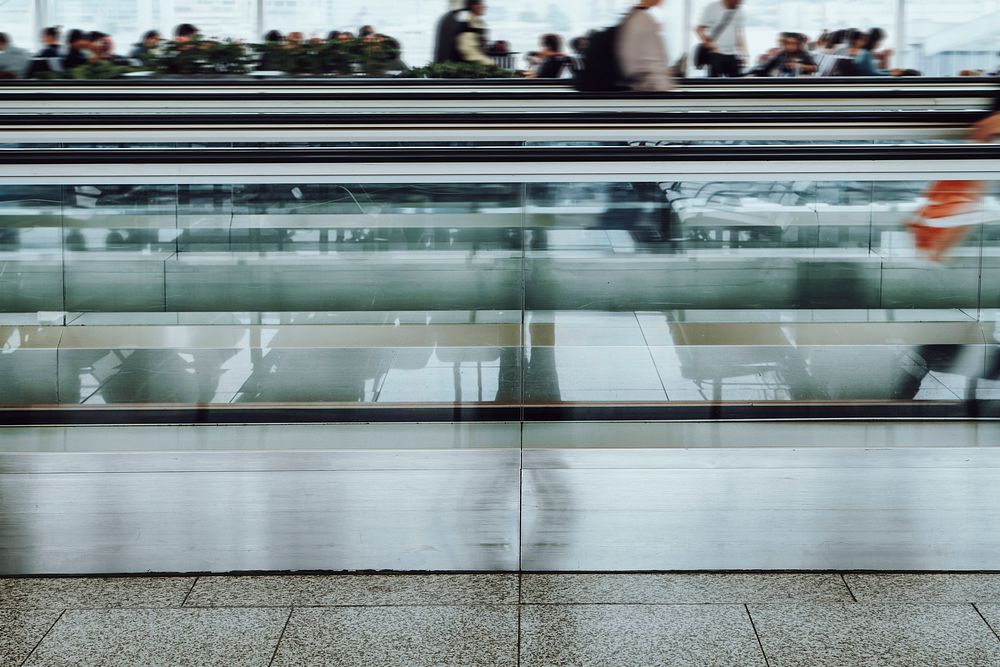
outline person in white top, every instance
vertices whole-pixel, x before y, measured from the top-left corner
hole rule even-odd
[[[714,0],[704,10],[695,31],[702,44],[709,52],[708,64],[710,77],[737,77],[741,75],[744,64],[748,61],[745,31],[745,17],[741,9],[742,0]]]
[[[486,53],[487,41],[487,30],[485,22],[482,17],[486,12],[486,5],[484,0],[467,0],[465,16],[459,15],[460,26],[456,40],[456,60],[484,65],[493,65],[495,61]]]
[[[649,9],[661,5],[663,0],[641,0],[620,25],[617,40],[617,55],[625,82],[633,91],[650,92],[667,91],[672,89],[675,84],[671,76],[666,47],[661,34],[661,26],[650,14]]]

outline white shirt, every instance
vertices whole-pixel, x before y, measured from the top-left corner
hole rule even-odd
[[[699,25],[706,28],[707,34],[711,37],[715,29],[719,25],[726,14],[731,11],[735,12],[722,33],[714,38],[717,52],[724,55],[740,56],[737,40],[737,33],[745,29],[745,17],[741,8],[734,10],[727,10],[721,1],[714,1],[704,8]]]
[[[661,27],[650,14],[649,10],[633,10],[619,28],[617,52],[622,71],[632,90],[648,92],[666,91],[673,88],[674,84],[670,75],[667,51],[661,35]]]

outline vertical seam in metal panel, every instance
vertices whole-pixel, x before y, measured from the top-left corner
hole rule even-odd
[[[22,666],[28,663],[28,662],[35,653],[41,644],[64,615],[67,610],[63,609],[58,616],[34,646],[31,651],[19,665]]]
[[[747,616],[749,620],[762,655],[766,667],[769,667],[769,661],[763,646],[762,642],[751,613],[749,609],[749,605],[745,603],[744,606]]]
[[[522,571],[524,546],[523,541],[523,483],[524,469],[523,465],[526,385],[526,337],[528,299],[527,294],[527,273],[528,267],[526,242],[528,222],[528,183],[522,183],[520,192],[522,212],[520,235],[521,258],[520,283],[520,326],[519,347],[517,351],[519,391],[518,471],[517,567],[518,575],[518,662],[520,658],[520,609],[521,581],[520,572]]]

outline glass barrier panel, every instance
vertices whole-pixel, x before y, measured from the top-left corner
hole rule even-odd
[[[997,342],[1000,210],[993,183],[742,178],[698,179],[665,175],[654,180],[463,183],[362,183],[4,186],[0,191],[0,364],[2,405],[263,405],[650,404],[734,402],[954,401],[992,396],[999,390]],[[939,208],[964,192],[961,210]]]

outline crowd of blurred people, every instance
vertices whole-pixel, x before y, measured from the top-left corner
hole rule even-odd
[[[486,20],[487,0],[453,0],[452,8],[437,22],[433,62],[500,66],[531,78],[564,78],[576,75],[587,65],[588,56],[614,59],[621,76],[620,86],[640,90],[669,90],[677,76],[685,76],[692,65],[710,77],[896,76],[917,73],[892,66],[893,51],[883,47],[887,35],[881,28],[825,30],[814,40],[799,32],[781,32],[775,47],[754,58],[749,54],[743,0],[714,0],[705,7],[694,29],[698,41],[694,53],[670,62],[659,24],[647,10],[662,4],[663,0],[639,0],[618,25],[614,52],[590,53],[596,31],[572,40],[565,50],[563,37],[552,32],[541,36],[538,48],[526,54],[520,65],[505,40],[490,41]],[[47,71],[67,71],[87,64],[102,63],[140,67],[147,65],[164,38],[157,30],[147,31],[126,55],[117,54],[111,35],[96,31],[70,30],[63,36],[58,27],[46,27],[41,34],[41,48],[35,55],[13,44],[8,36],[0,32],[0,78],[32,77]],[[363,26],[357,33],[332,31],[325,40],[385,39],[370,25]],[[307,40],[300,31],[285,35],[273,30],[264,35],[264,44],[295,46]],[[198,36],[198,28],[187,23],[177,26],[171,39],[179,44]],[[266,53],[261,58],[258,70],[278,69]]]
[[[6,33],[0,33],[0,79],[25,78],[35,77],[46,72],[66,72],[85,65],[104,63],[127,67],[143,68],[148,65],[165,39],[158,30],[146,31],[125,55],[118,54],[111,36],[103,32],[72,29],[63,34],[60,27],[45,27],[40,34],[41,48],[34,54],[13,44]],[[325,38],[329,41],[352,41],[356,39],[376,41],[386,39],[369,24],[361,27],[356,35],[348,31],[331,31]],[[293,48],[307,41],[302,32],[291,32],[285,35],[273,29],[264,35],[264,44],[285,46]],[[196,40],[200,35],[199,28],[189,23],[182,23],[174,29],[171,39],[176,45]],[[259,70],[274,69],[265,52],[256,66]],[[396,64],[401,70],[406,68],[398,59]]]

